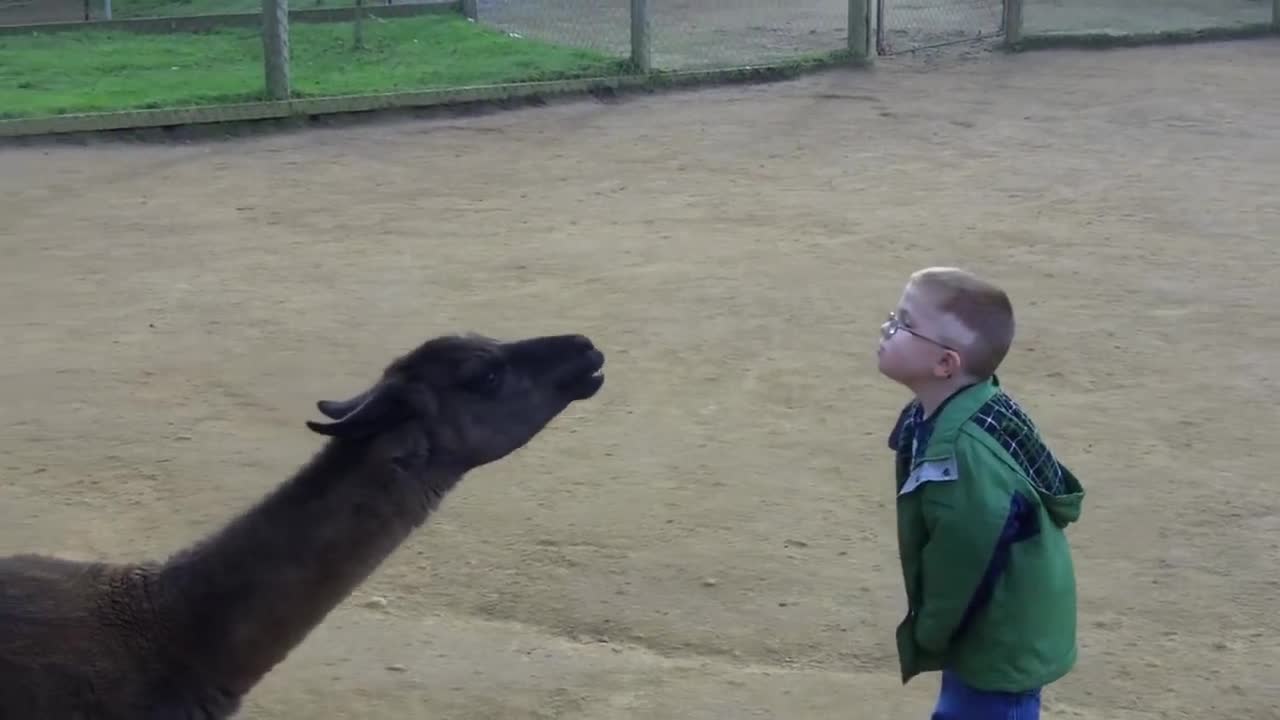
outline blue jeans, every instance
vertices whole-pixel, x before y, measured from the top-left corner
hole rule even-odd
[[[949,671],[943,671],[940,692],[931,720],[1039,720],[1041,691],[1037,690],[1021,693],[991,692],[979,690],[966,685],[958,676]]]

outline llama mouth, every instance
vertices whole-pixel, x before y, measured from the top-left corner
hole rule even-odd
[[[598,350],[593,349],[566,368],[562,373],[563,378],[556,386],[574,400],[584,400],[592,397],[602,388],[605,378],[601,370],[604,364],[604,355]]]

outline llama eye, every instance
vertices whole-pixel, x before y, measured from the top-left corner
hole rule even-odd
[[[501,386],[502,375],[498,368],[490,368],[490,369],[477,373],[463,382],[462,387],[469,392],[484,395],[494,395]]]

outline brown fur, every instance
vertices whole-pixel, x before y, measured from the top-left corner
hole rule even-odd
[[[425,520],[441,499],[470,469],[503,458],[532,439],[571,402],[592,397],[601,387],[603,355],[581,336],[558,336],[503,343],[475,336],[434,338],[390,365],[372,388],[348,401],[317,404],[333,423],[307,425],[331,439],[290,479],[222,529],[160,564],[88,564],[31,555],[0,558],[0,720],[119,720],[220,719],[234,716],[243,697]]]

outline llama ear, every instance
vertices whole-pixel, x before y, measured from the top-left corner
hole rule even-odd
[[[394,383],[382,383],[351,400],[339,402],[323,401],[316,404],[322,412],[335,420],[332,424],[308,421],[307,426],[313,431],[323,435],[348,438],[365,437],[384,430],[408,417],[407,406],[404,402],[398,385]]]
[[[374,390],[370,389],[349,399],[340,401],[328,400],[321,400],[316,403],[318,410],[327,417],[334,420],[338,420],[346,416],[365,402]]]

